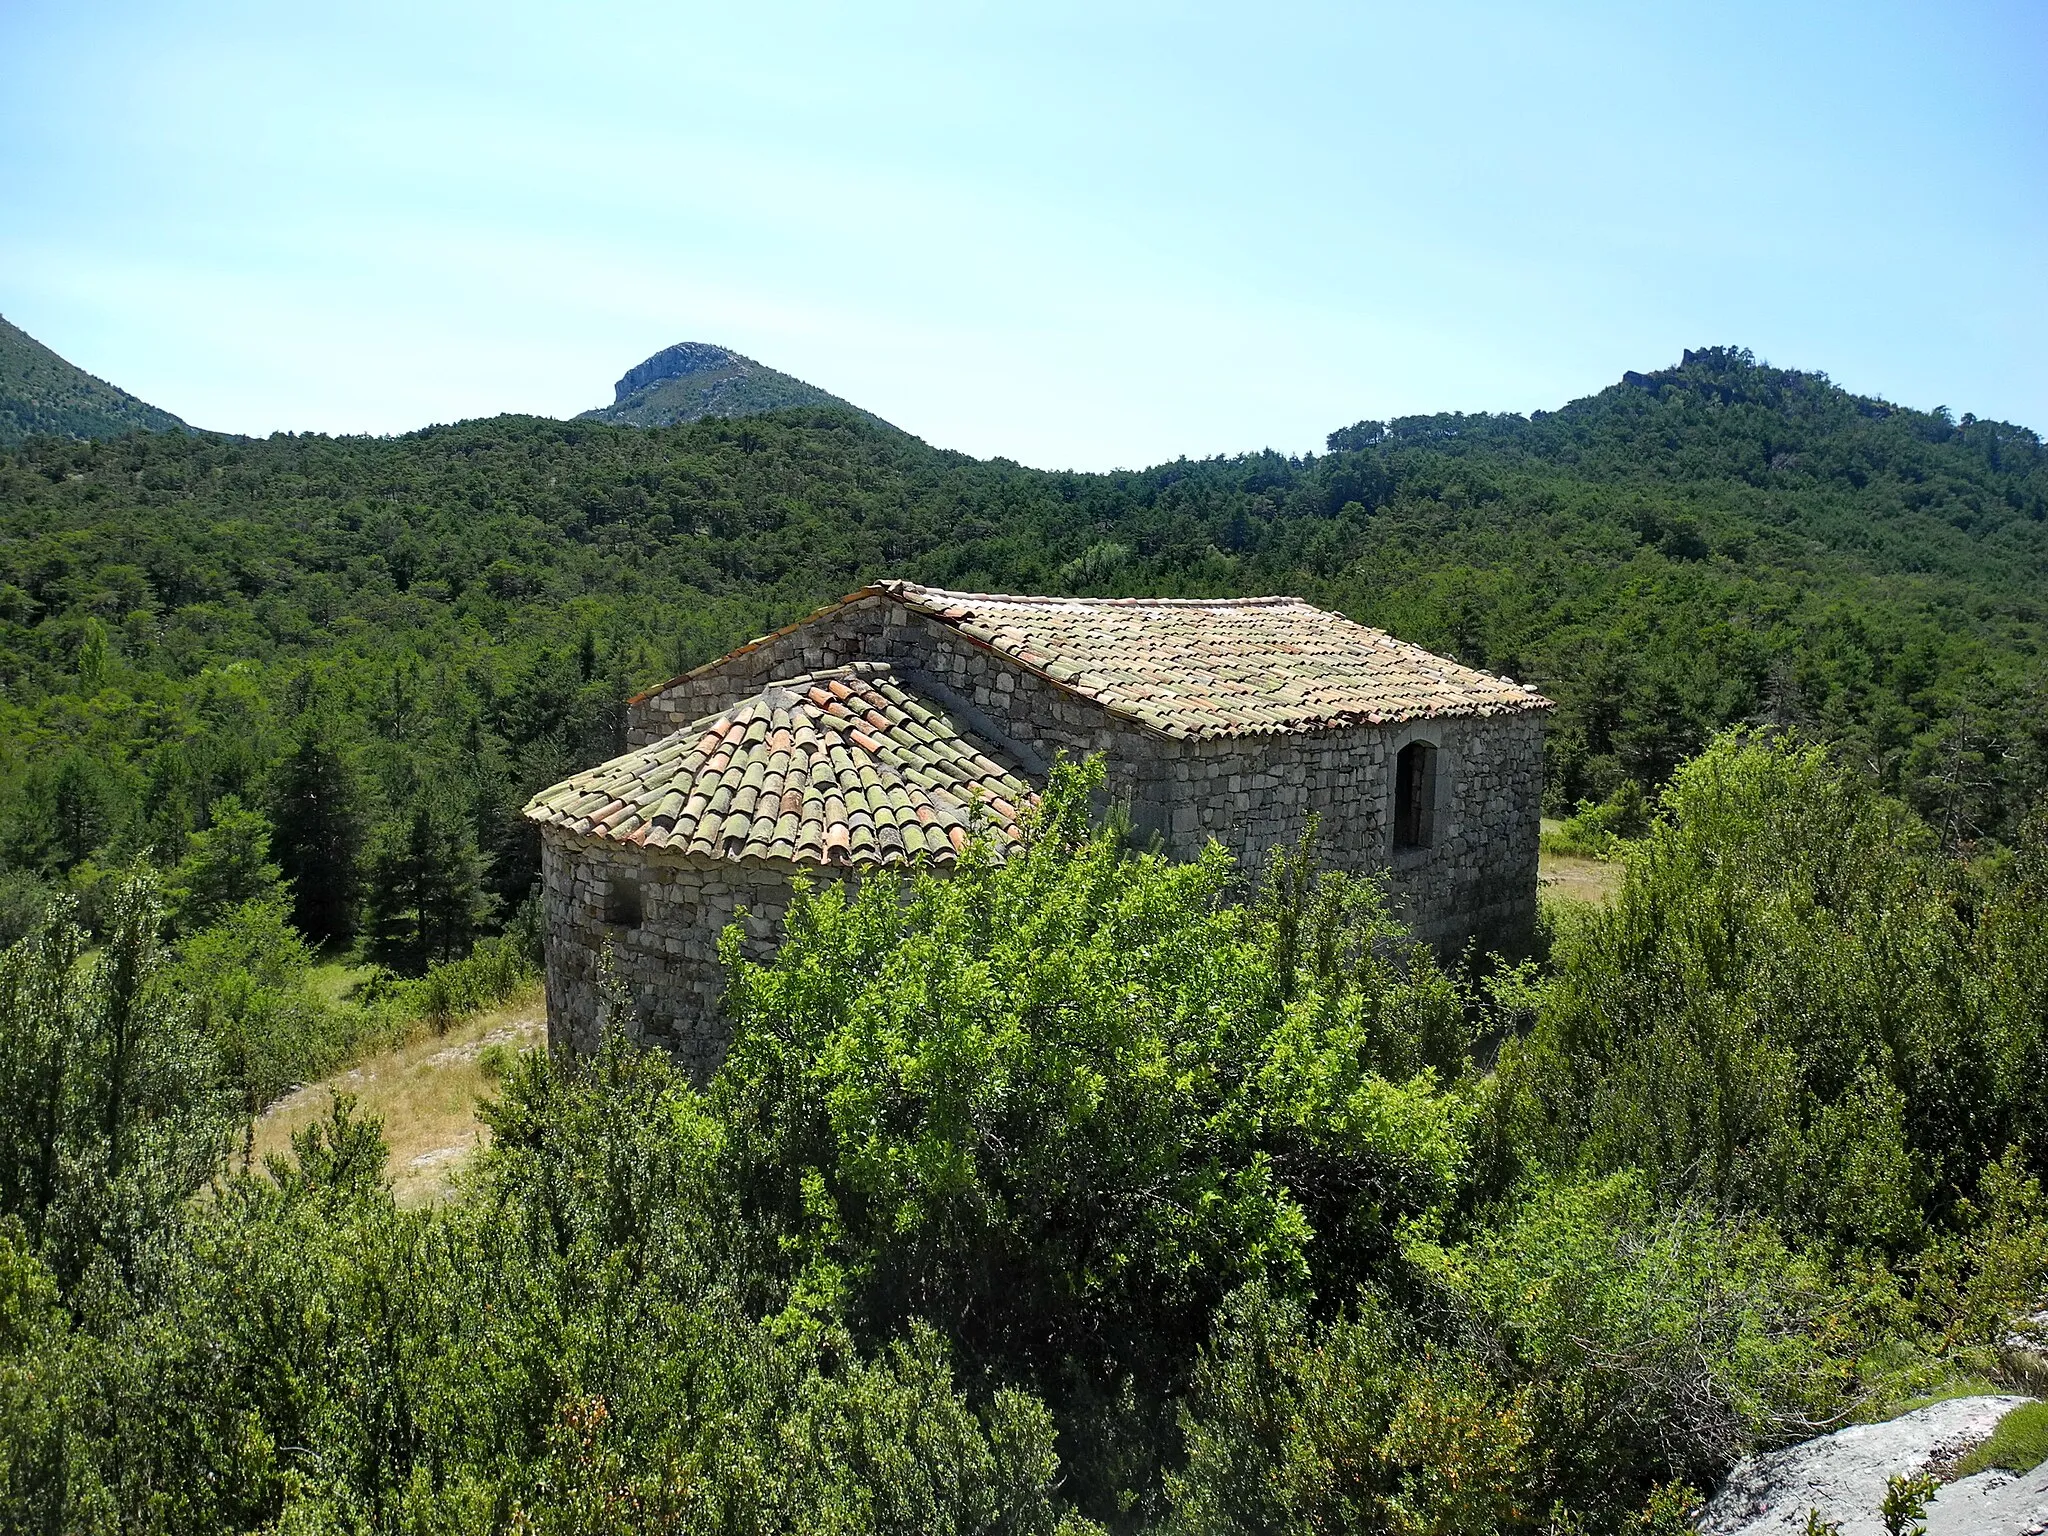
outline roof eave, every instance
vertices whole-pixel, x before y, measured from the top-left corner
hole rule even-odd
[[[922,854],[909,858],[860,858],[841,861],[804,860],[754,854],[732,855],[667,847],[651,847],[635,841],[607,836],[598,830],[579,830],[559,822],[537,818],[542,830],[583,846],[595,846],[640,859],[693,868],[734,867],[754,872],[789,875],[870,873],[883,872],[912,873],[920,869],[950,871],[958,867],[960,855],[941,861]],[[1013,847],[1019,846],[1018,839],[995,837],[982,833],[983,839],[994,843],[997,858],[1005,858]]]

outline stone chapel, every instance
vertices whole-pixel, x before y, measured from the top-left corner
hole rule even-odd
[[[1098,599],[975,594],[884,580],[630,701],[627,754],[537,794],[525,811],[542,829],[547,1002],[551,1045],[584,1051],[596,1046],[598,956],[608,945],[633,995],[640,1032],[707,1076],[724,1055],[718,934],[740,919],[753,955],[770,954],[796,877],[953,865],[966,845],[973,806],[979,834],[1011,844],[1055,753],[1104,755],[1110,795],[1170,857],[1191,857],[1215,838],[1255,876],[1270,849],[1297,840],[1314,813],[1322,858],[1334,868],[1387,872],[1395,908],[1418,936],[1448,951],[1471,939],[1513,942],[1535,919],[1545,699],[1523,684],[1474,670],[1294,598]]]

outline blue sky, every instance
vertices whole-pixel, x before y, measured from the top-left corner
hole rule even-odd
[[[2048,5],[1147,5],[747,6],[32,3],[0,0],[0,312],[90,370],[209,428],[389,432],[507,410],[563,415],[606,401],[624,368],[675,340],[716,340],[848,397],[938,445],[1045,466],[1102,468],[1270,446],[1300,452],[1348,421],[1425,411],[1550,408],[1701,344],[1730,343],[1898,401],[2048,426]]]

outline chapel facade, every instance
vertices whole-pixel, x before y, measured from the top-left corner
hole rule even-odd
[[[1513,944],[1535,921],[1544,716],[1552,705],[1527,686],[1469,668],[1296,599],[1090,599],[972,594],[885,580],[630,701],[627,754],[536,795],[525,813],[541,825],[549,1040],[558,1049],[596,1047],[598,957],[607,947],[632,994],[639,1030],[707,1077],[725,1054],[718,935],[737,920],[756,959],[771,954],[795,878],[954,865],[972,834],[1011,846],[1056,754],[1104,756],[1110,799],[1127,809],[1136,834],[1181,859],[1218,840],[1256,877],[1271,850],[1297,841],[1314,815],[1321,858],[1335,869],[1386,872],[1395,909],[1419,937],[1449,951],[1472,939]]]

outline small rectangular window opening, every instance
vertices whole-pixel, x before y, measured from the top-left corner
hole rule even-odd
[[[1394,845],[1397,849],[1417,849],[1431,846],[1433,835],[1433,814],[1435,795],[1435,748],[1431,743],[1416,741],[1401,749],[1397,756],[1395,767]]]
[[[642,894],[639,878],[629,875],[614,875],[608,882],[604,920],[608,925],[636,929],[642,922]]]

